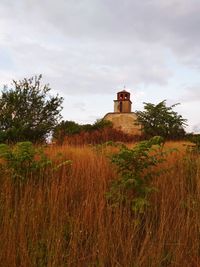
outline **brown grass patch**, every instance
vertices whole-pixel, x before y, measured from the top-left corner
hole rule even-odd
[[[46,177],[37,183],[31,180],[27,184],[20,186],[14,186],[8,177],[1,177],[0,200],[0,267],[54,267],[109,267],[113,266],[134,267],[151,267],[179,266],[196,267],[200,266],[200,156],[185,157],[185,149],[181,143],[168,143],[166,147],[177,147],[183,152],[171,154],[164,166],[168,171],[154,179],[153,183],[159,190],[151,195],[151,207],[140,223],[136,224],[136,220],[130,210],[123,206],[113,209],[107,202],[105,194],[109,189],[110,181],[117,177],[116,168],[111,164],[104,151],[97,151],[88,146],[77,147],[69,146],[52,146],[47,153],[59,163],[68,159],[72,160],[72,166],[61,166],[56,176],[50,170]],[[57,155],[62,152],[62,156]]]

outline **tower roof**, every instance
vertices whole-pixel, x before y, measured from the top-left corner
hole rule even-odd
[[[119,93],[131,93],[125,90],[123,90],[118,92]]]

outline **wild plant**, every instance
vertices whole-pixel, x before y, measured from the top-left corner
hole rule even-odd
[[[43,147],[38,148],[34,147],[32,143],[28,141],[25,142],[20,142],[16,144],[16,145],[12,147],[5,144],[0,144],[0,171],[5,174],[9,175],[14,182],[26,182],[30,177],[34,177],[35,179],[39,179],[44,176],[48,166],[52,170],[58,170],[62,166],[66,164],[71,164],[70,160],[65,161],[56,165],[53,162],[45,153]]]
[[[189,138],[189,142],[190,141],[194,144],[190,145],[187,145],[187,151],[189,152],[200,153],[200,135],[193,135]]]
[[[126,146],[121,147],[120,151],[112,156],[111,160],[118,168],[118,172],[120,176],[118,180],[113,182],[112,183],[110,191],[108,193],[108,199],[111,200],[112,204],[116,205],[124,203],[130,205],[132,210],[137,213],[144,213],[145,210],[150,204],[148,197],[149,197],[150,193],[156,190],[156,188],[152,186],[152,181],[154,177],[160,175],[161,171],[155,168],[160,164],[165,161],[166,156],[167,152],[163,150],[163,137],[155,136],[149,140],[140,142],[133,147],[134,148],[129,148]]]

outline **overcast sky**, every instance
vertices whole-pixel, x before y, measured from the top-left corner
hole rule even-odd
[[[13,79],[15,80],[42,74],[44,83],[49,83],[53,93],[57,93],[65,98],[63,114],[65,120],[74,120],[81,123],[93,122],[107,113],[113,111],[113,101],[116,97],[117,91],[122,90],[126,85],[126,90],[131,92],[131,97],[133,104],[133,111],[143,109],[143,102],[158,103],[166,98],[168,106],[178,102],[182,104],[175,109],[188,120],[188,131],[200,132],[200,0],[194,0],[45,0],[0,0],[0,84],[2,89],[4,84],[10,85]]]

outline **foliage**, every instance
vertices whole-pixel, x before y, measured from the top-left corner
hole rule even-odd
[[[63,140],[66,135],[71,135],[75,134],[80,133],[81,129],[81,126],[77,123],[73,121],[61,121],[61,123],[56,126],[54,130],[53,137],[58,140]]]
[[[49,159],[42,148],[38,149],[35,148],[32,143],[27,141],[28,142],[21,142],[17,143],[14,147],[11,147],[6,144],[0,144],[0,160],[1,158],[0,167],[1,175],[9,175],[14,182],[26,182],[30,176],[34,177],[38,179],[40,175],[40,171],[43,171],[43,175],[45,173],[45,169],[47,166],[51,166],[51,168],[56,170],[61,166],[65,164],[71,164],[71,161],[66,161],[61,163],[57,166],[54,166],[52,160]]]
[[[160,172],[151,168],[156,166],[165,160],[165,154],[162,149],[163,141],[163,137],[156,136],[151,139],[147,141],[143,141],[139,143],[134,147],[130,149],[128,147],[124,146],[120,149],[119,153],[112,155],[112,162],[118,166],[118,171],[120,175],[120,178],[112,184],[111,190],[108,195],[110,199],[116,203],[122,203],[124,202],[130,204],[133,211],[143,213],[145,209],[149,204],[148,197],[151,192],[156,189],[151,186],[151,182],[154,177],[160,174]]]
[[[112,126],[112,122],[107,120],[100,119],[96,121],[92,126],[92,130],[99,130],[105,128],[111,128]]]
[[[55,129],[53,134],[54,140],[55,138],[58,142],[59,143],[63,143],[65,137],[75,136],[73,135],[81,134],[82,132],[86,133],[90,133],[92,132],[101,130],[106,128],[110,128],[112,127],[112,123],[110,121],[102,120],[98,120],[93,124],[84,124],[82,125],[77,123],[73,121],[63,121],[55,127]]]
[[[188,151],[191,152],[200,153],[200,135],[196,134],[197,135],[192,135],[192,134],[188,136],[188,140],[192,142],[194,144],[192,145],[187,145]]]
[[[37,142],[44,141],[48,134],[52,131],[54,127],[59,121],[61,117],[60,112],[62,108],[61,106],[63,98],[59,97],[58,95],[54,97],[49,94],[50,90],[51,90],[48,84],[44,85],[41,84],[42,74],[28,79],[24,79],[19,81],[13,81],[14,88],[10,89],[5,86],[3,90],[2,94],[0,98],[0,142],[5,142],[9,143],[11,142],[28,141]]]
[[[177,139],[182,138],[185,134],[184,128],[186,125],[186,119],[182,119],[184,118],[172,109],[178,105],[179,104],[175,104],[171,106],[167,107],[166,104],[166,100],[163,101],[155,105],[151,103],[143,103],[145,104],[144,109],[144,111],[138,111],[136,112],[138,119],[138,123],[141,123],[143,127],[143,130],[145,137],[149,138],[158,135],[163,137],[167,139]]]

